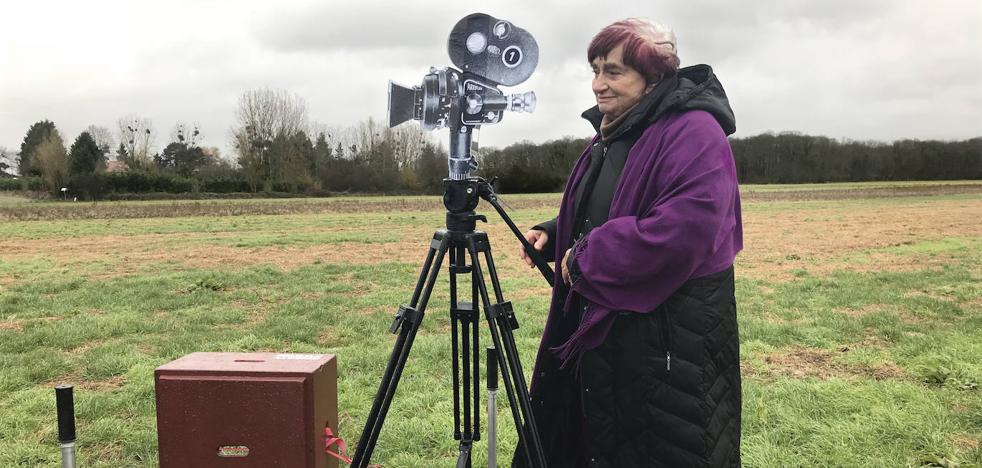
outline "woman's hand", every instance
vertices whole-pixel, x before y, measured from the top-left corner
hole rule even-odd
[[[532,245],[535,250],[541,251],[547,243],[549,238],[548,234],[544,231],[534,229],[527,231],[524,235],[525,239]],[[530,256],[528,256],[523,247],[520,247],[520,258],[526,262],[529,267],[535,266]]]
[[[570,277],[569,272],[567,268],[567,263],[568,259],[572,252],[572,247],[566,251],[564,255],[561,263],[559,267],[561,270],[561,272],[564,283],[570,284]]]

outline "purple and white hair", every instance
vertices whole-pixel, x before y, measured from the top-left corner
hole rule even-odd
[[[610,24],[602,29],[592,40],[588,48],[588,62],[592,63],[596,57],[605,57],[619,45],[623,44],[623,63],[639,72],[649,84],[659,81],[666,76],[672,75],[677,71],[680,62],[677,54],[675,33],[667,26],[646,19],[630,18]]]

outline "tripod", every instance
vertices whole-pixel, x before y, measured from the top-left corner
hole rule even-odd
[[[543,258],[531,247],[499,204],[490,184],[482,178],[469,178],[461,180],[445,179],[444,204],[447,208],[446,229],[438,229],[433,236],[410,303],[400,306],[390,330],[398,336],[351,463],[353,468],[366,468],[370,459],[415,338],[423,319],[428,301],[445,256],[449,253],[449,282],[453,362],[454,438],[461,442],[456,468],[470,468],[473,442],[480,440],[478,303],[482,306],[488,326],[518,435],[528,466],[546,468],[546,461],[531,409],[531,404],[513,333],[518,326],[511,303],[504,300],[491,252],[491,247],[486,233],[475,229],[477,220],[486,222],[486,218],[473,212],[481,197],[492,204],[521,242],[543,275],[552,284],[553,274]],[[457,276],[466,274],[471,276],[471,302],[458,301]],[[484,258],[494,294],[494,303],[490,296],[481,267],[481,253]]]

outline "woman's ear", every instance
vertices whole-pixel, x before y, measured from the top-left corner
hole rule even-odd
[[[657,80],[648,84],[647,85],[644,92],[645,95],[651,92],[657,85],[660,81],[661,80]]]

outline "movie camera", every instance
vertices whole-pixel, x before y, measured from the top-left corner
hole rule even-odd
[[[423,130],[435,130],[448,127],[450,131],[449,178],[453,180],[466,180],[477,166],[471,148],[474,130],[483,125],[501,122],[505,111],[533,113],[537,104],[534,92],[506,95],[497,87],[518,85],[530,77],[538,63],[538,46],[531,34],[509,22],[481,13],[475,13],[462,18],[452,29],[448,42],[448,51],[452,62],[460,70],[450,67],[440,68],[432,67],[424,77],[421,86],[408,87],[389,81],[388,126],[393,127],[409,120],[419,120]]]

